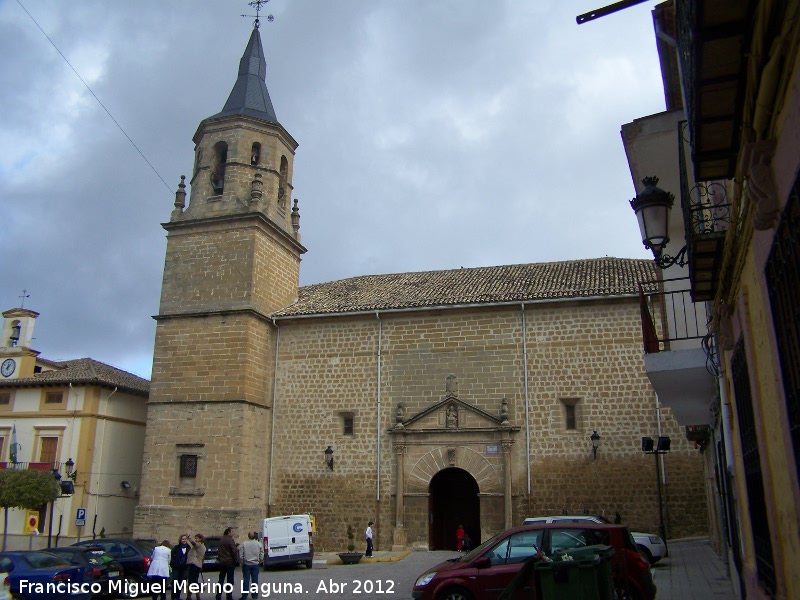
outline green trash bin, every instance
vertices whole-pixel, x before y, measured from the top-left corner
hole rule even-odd
[[[535,575],[541,595],[541,600],[560,600],[569,598],[571,600],[613,600],[613,584],[611,576],[611,558],[614,550],[608,546],[592,546],[553,555],[551,562],[540,562],[535,565]]]

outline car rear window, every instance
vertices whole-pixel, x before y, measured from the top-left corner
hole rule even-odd
[[[560,551],[578,548],[593,545],[610,545],[610,531],[576,527],[565,527],[551,530],[551,552],[555,553]]]
[[[35,568],[58,567],[71,566],[69,562],[60,557],[48,553],[40,552],[30,552],[23,555],[24,559],[31,567]]]
[[[155,545],[148,541],[138,540],[136,544],[144,556],[151,556],[155,547]]]
[[[631,533],[627,528],[623,528],[624,530],[623,536],[625,545],[627,549],[632,550],[635,552],[638,552],[638,547]]]

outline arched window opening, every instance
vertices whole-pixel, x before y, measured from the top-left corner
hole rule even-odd
[[[215,195],[223,194],[224,186],[225,173],[227,158],[227,152],[228,148],[226,142],[219,142],[214,146],[215,156],[215,164],[211,174],[211,181]]]
[[[258,165],[260,161],[261,147],[260,143],[256,142],[252,144],[251,157],[251,165]]]
[[[278,207],[285,210],[287,189],[288,171],[288,161],[285,156],[282,156],[280,166],[280,176],[278,194]]]

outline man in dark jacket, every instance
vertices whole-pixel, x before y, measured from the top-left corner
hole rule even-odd
[[[221,591],[226,579],[232,589],[234,585],[234,572],[238,559],[238,549],[233,537],[232,528],[228,527],[224,532],[218,547],[219,580],[220,588]],[[232,592],[227,592],[227,600],[233,600]],[[216,600],[221,600],[221,592],[216,594]]]
[[[171,551],[171,557],[170,562],[172,581],[172,587],[171,596],[172,600],[180,600],[180,582],[186,581],[187,577],[187,562],[188,552],[190,548],[188,541],[187,535],[183,534],[180,539],[180,543],[174,546]]]

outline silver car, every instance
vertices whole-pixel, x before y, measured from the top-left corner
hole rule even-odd
[[[667,555],[667,549],[665,543],[658,535],[631,531],[631,533],[643,557],[651,564],[656,563]],[[601,515],[595,515],[585,514],[583,515],[563,515],[529,518],[525,519],[523,523],[525,525],[536,523],[579,522],[583,521],[610,524],[611,522]]]

